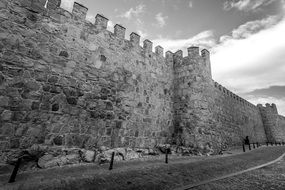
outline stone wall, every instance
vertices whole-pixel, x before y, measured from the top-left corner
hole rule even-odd
[[[267,104],[264,106],[263,107],[260,103],[258,106],[258,107],[262,116],[263,121],[265,130],[266,132],[267,138],[269,142],[284,142],[285,132],[285,118],[282,116],[278,115],[278,113],[277,108],[275,104]]]
[[[211,72],[210,55],[207,50],[200,51],[198,47],[188,47],[188,55],[184,58],[181,50],[175,53],[167,52],[164,57],[162,47],[157,46],[153,52],[152,42],[146,39],[140,47],[140,36],[134,32],[130,34],[129,40],[125,39],[125,27],[115,24],[113,33],[107,30],[108,19],[98,13],[93,24],[85,20],[88,9],[80,4],[75,2],[72,13],[60,8],[60,0],[49,0],[46,5],[46,0],[0,0],[0,150],[28,148],[34,144],[61,145],[69,147],[76,147],[90,149],[104,145],[110,147],[139,147],[143,148],[152,147],[158,144],[170,143],[204,149],[213,149],[218,151],[229,146],[241,144],[245,136],[249,136],[252,142],[264,142],[268,140],[279,140],[284,139],[285,135],[284,129],[285,119],[270,109],[255,106],[244,100],[212,80]]]
[[[211,70],[208,51],[202,49],[201,56],[197,47],[190,47],[188,50],[188,56],[183,58],[182,51],[179,51],[174,54],[174,68],[175,72],[174,83],[174,108],[175,112],[174,119],[174,123],[178,136],[179,143],[196,147],[197,146],[203,148],[207,147],[212,147],[216,150],[227,147],[241,144],[247,135],[252,142],[265,142],[266,138],[261,115],[258,108],[247,101],[234,94],[216,82],[212,80],[211,74]]]
[[[148,147],[160,143],[165,143],[170,136],[169,132],[172,125],[172,83],[173,79],[172,62],[163,57],[163,49],[159,46],[155,48],[156,52],[152,52],[152,42],[146,40],[143,47],[139,46],[140,36],[134,33],[130,34],[130,40],[125,40],[125,28],[119,25],[114,26],[114,33],[106,30],[108,19],[101,15],[97,15],[95,25],[85,20],[87,8],[75,2],[72,14],[60,8],[60,1],[48,1],[47,10],[44,6],[45,1],[25,0],[0,0],[0,135],[1,150],[13,148],[26,148],[34,144],[40,143],[90,148],[90,147],[103,145],[111,147]]]
[[[285,138],[285,117],[280,115],[278,115],[278,126],[277,124],[279,131],[279,139],[278,137],[276,141],[283,142],[285,141],[284,136]]]
[[[180,144],[202,148],[208,147],[209,148],[214,147],[218,150],[220,146],[218,138],[221,138],[215,133],[219,131],[219,129],[217,129],[213,120],[213,109],[214,101],[211,96],[213,89],[211,86],[211,75],[209,57],[207,50],[202,50],[201,56],[198,47],[190,47],[188,50],[188,56],[184,57],[183,58],[182,51],[179,51],[174,54],[174,68],[175,72],[174,87],[174,108],[175,112],[174,119],[174,124],[177,136],[177,143]]]
[[[235,94],[230,91],[216,82],[213,82],[214,89],[214,93],[216,109],[213,110],[214,114],[214,119],[217,123],[217,126],[220,126],[221,128],[223,142],[226,146],[239,145],[243,140],[248,135],[251,142],[266,142],[267,140],[263,125],[262,117],[257,107]]]

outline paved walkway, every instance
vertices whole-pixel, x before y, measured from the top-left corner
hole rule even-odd
[[[5,184],[9,177],[4,175],[0,176],[0,188],[2,184],[4,189],[30,189],[92,189],[145,189],[174,189],[183,186],[200,182],[243,170],[272,161],[282,155],[285,151],[285,146],[277,146],[275,147],[262,147],[246,153],[236,153],[225,156],[205,157],[189,157],[189,159],[170,159],[168,164],[163,163],[163,160],[158,160],[143,162],[134,161],[130,162],[115,163],[114,170],[108,172],[108,165],[99,166],[93,164],[78,166],[49,169],[50,170],[41,170],[36,172],[22,173],[17,176],[16,183],[10,184]],[[208,184],[210,187],[198,187],[198,189],[221,189],[219,183],[225,184],[222,181],[218,183]],[[228,187],[223,189],[232,189]],[[247,189],[245,188],[236,188],[239,189]]]
[[[284,190],[285,188],[285,160],[283,157],[283,159],[276,163],[269,166],[264,167],[260,169],[256,170],[232,177],[220,180],[210,183],[196,187],[190,189],[193,190],[247,190]]]

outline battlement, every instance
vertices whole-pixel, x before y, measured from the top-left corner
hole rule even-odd
[[[73,11],[72,9],[72,14],[73,14],[75,18],[82,19],[86,19],[86,15],[87,15],[88,8],[84,6],[83,5],[76,2],[74,2]]]
[[[144,55],[151,57],[153,55],[166,58],[168,56],[168,62],[169,60],[169,55],[164,54],[164,48],[159,45],[155,47],[153,52],[153,42],[147,39],[143,41],[143,46],[140,46],[140,42],[141,36],[134,32],[130,34],[129,40],[125,39],[126,29],[125,27],[119,24],[115,24],[113,31],[109,31],[112,34],[118,39],[124,40],[129,43],[133,45],[133,47],[143,49]],[[51,0],[47,1],[27,0],[22,2],[21,1],[21,5],[32,11],[36,13],[42,13],[55,19],[60,22],[64,22],[63,15],[67,15],[64,13],[68,11],[61,8],[61,0]],[[74,2],[73,7],[71,12],[69,12],[70,16],[69,19],[73,19],[83,24],[88,21],[86,19],[88,8],[78,2]],[[101,14],[97,14],[95,17],[95,23],[90,23],[98,32],[102,32],[107,31],[109,19]],[[209,51],[204,49],[200,52],[198,46],[192,46],[187,49],[188,51],[188,56],[186,57],[197,58],[202,57],[208,60],[210,59],[210,55]],[[174,58],[183,57],[183,52],[179,52],[182,50],[178,50],[179,54],[174,54]]]
[[[242,98],[229,90],[228,89],[217,82],[215,81],[213,81],[214,85],[214,87],[220,91],[220,92],[224,94],[224,96],[230,97],[231,99],[241,105],[246,106],[253,108],[255,108],[257,107],[253,104]]]
[[[266,103],[264,107],[262,104],[258,104],[257,107],[261,110],[276,114],[278,114],[278,112],[276,104],[272,103],[271,105],[268,103]]]
[[[208,65],[209,73],[211,77],[210,54],[210,53],[208,50],[204,49],[201,51],[200,52],[199,47],[195,46],[189,46],[191,47],[187,48],[187,52],[188,52],[187,56],[185,56],[183,55],[183,51],[181,50],[176,51],[176,53],[174,53],[174,59],[175,63],[174,65],[175,67],[179,67],[183,65],[183,63],[187,63],[188,64],[191,62],[192,63],[197,64],[200,62],[196,60],[200,60],[206,65]],[[195,61],[192,61],[191,60],[195,59]],[[188,61],[190,60],[190,62]]]
[[[199,47],[195,46],[190,46],[192,47],[187,48],[188,52],[188,56],[192,58],[194,58],[200,56]]]

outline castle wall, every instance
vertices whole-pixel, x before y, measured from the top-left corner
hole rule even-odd
[[[233,93],[216,82],[213,82],[214,90],[215,103],[216,107],[214,109],[214,119],[217,123],[217,126],[221,126],[221,134],[223,141],[223,145],[226,146],[240,145],[245,137],[248,136],[251,142],[266,142],[267,139],[263,125],[262,117],[257,107]]]
[[[275,104],[266,104],[266,106],[263,106],[259,104],[258,107],[262,116],[264,126],[267,136],[269,142],[284,142],[285,140],[285,120],[284,116],[278,115],[278,112]]]
[[[174,87],[174,110],[175,108],[174,122],[175,128],[178,133],[178,141],[180,137],[180,143],[187,145],[205,148],[205,146],[213,147],[217,150],[231,146],[240,145],[245,137],[248,136],[252,142],[266,142],[266,135],[264,130],[262,118],[258,108],[252,104],[234,94],[216,82],[212,81],[210,63],[208,53],[203,50],[200,56],[199,48],[191,47],[188,50],[189,52],[187,57],[183,57],[182,52],[179,51],[174,54],[174,68],[175,72]]]
[[[210,73],[209,58],[207,54],[200,55],[199,49],[195,47],[190,47],[188,50],[188,56],[183,58],[182,51],[179,51],[174,54],[174,68],[175,72],[174,87],[174,108],[175,112],[174,119],[174,126],[177,134],[178,144],[182,144],[188,146],[192,146],[202,148],[202,149],[207,146],[212,147],[210,146],[218,147],[219,137],[216,133],[217,131],[213,118],[212,110],[214,101],[211,96],[213,89],[211,86],[211,78]]]
[[[285,142],[285,117],[280,115],[278,115],[278,120],[277,124],[278,123],[277,125],[279,130],[278,136],[279,135],[276,141],[281,142]]]
[[[140,40],[139,35],[132,33],[129,40],[124,39],[125,33],[125,28],[119,25],[115,26],[114,33],[106,30],[108,19],[97,14],[95,24],[85,21],[87,8],[75,2],[72,14],[58,7],[61,1],[48,1],[47,10],[44,6],[45,1],[35,1],[27,0],[23,1],[11,0],[7,1],[1,0],[0,5],[0,132],[0,150],[12,148],[24,148],[36,143],[41,143],[82,147],[88,148],[103,145],[113,147],[123,146],[136,147],[146,147],[153,146],[158,143],[165,143],[170,134],[172,123],[172,86],[173,76],[171,55],[164,59],[162,47],[156,47],[156,53],[152,52],[152,43],[146,39],[142,48],[139,44]]]
[[[256,107],[228,90],[212,80],[209,51],[205,50],[200,51],[198,47],[188,47],[188,55],[184,57],[181,50],[175,53],[167,52],[164,57],[162,47],[157,46],[153,52],[152,42],[146,39],[140,47],[140,35],[131,32],[129,40],[125,39],[125,28],[118,24],[114,26],[114,32],[106,31],[108,19],[98,14],[95,19],[95,24],[84,20],[89,9],[75,2],[72,13],[59,8],[60,0],[49,0],[45,8],[46,0],[0,0],[0,150],[15,148],[25,148],[38,143],[89,148],[96,147],[103,145],[110,147],[152,147],[157,144],[164,143],[174,143],[181,145],[196,147],[203,149],[212,148],[217,151],[228,146],[239,145],[247,135],[252,142],[281,141],[285,135],[285,118],[278,115],[276,106]]]

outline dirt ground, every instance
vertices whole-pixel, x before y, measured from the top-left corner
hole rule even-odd
[[[137,189],[135,190],[145,189],[149,190],[154,189],[172,189],[225,175],[239,171],[271,161],[282,155],[285,151],[285,146],[276,146],[272,147],[263,147],[241,154],[240,150],[229,151],[226,155],[209,157],[193,157],[179,158],[169,157],[169,163],[165,165],[163,157],[159,159],[146,161],[135,161],[115,163],[113,170],[108,171],[109,164],[102,165],[86,164],[84,165],[55,168],[33,172],[26,172],[18,175],[15,183],[11,184],[7,184],[10,175],[0,175],[0,186],[3,189],[19,189],[23,190],[44,189],[114,189]],[[281,180],[285,177],[278,172],[285,172],[285,161],[279,163],[281,168],[270,168],[275,166],[269,166],[259,170],[253,171],[241,176],[226,179],[213,183],[198,187],[197,189],[254,189],[250,187],[256,183],[272,185],[265,181],[259,182],[266,179],[278,182],[276,186],[284,185]]]

